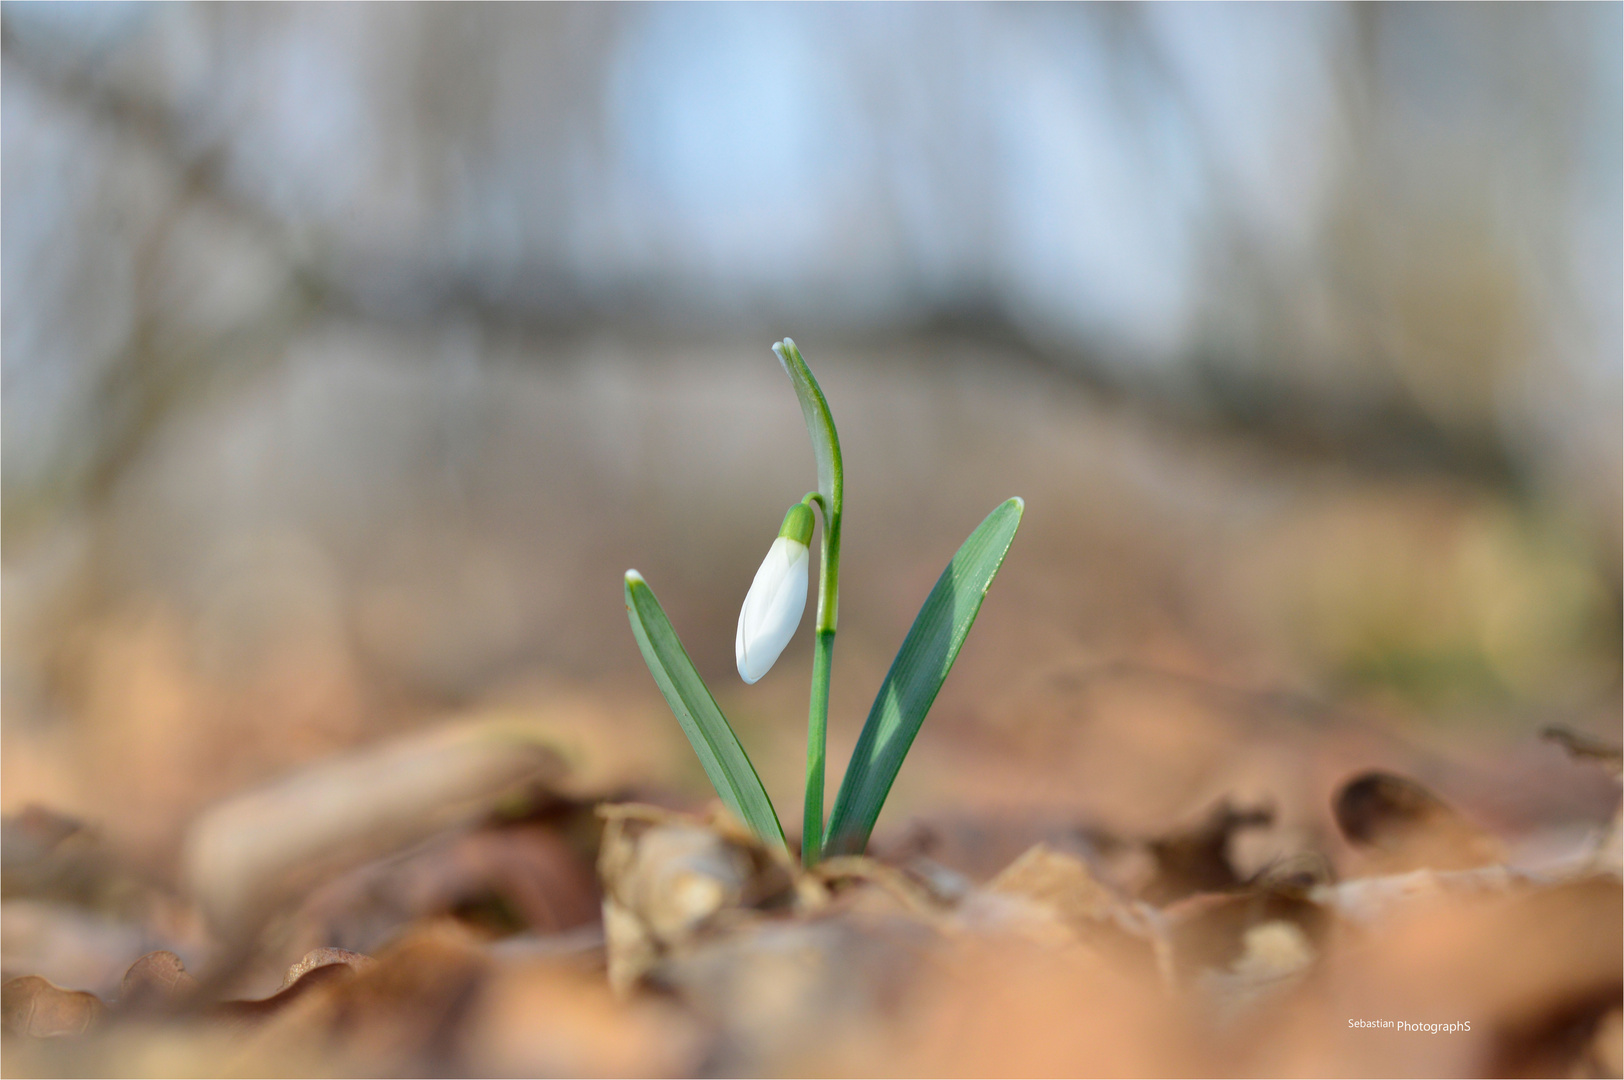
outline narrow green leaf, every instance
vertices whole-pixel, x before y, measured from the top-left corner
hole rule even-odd
[[[929,594],[888,671],[866,721],[842,782],[831,817],[824,855],[861,854],[904,759],[959,652],[1019,526],[1024,507],[1022,499],[1012,498],[995,509],[961,546]]]
[[[688,656],[654,594],[640,574],[633,569],[625,574],[625,600],[631,628],[647,665],[724,805],[766,842],[784,843],[782,830],[770,800],[747,754]]]
[[[818,491],[822,494],[835,514],[840,510],[843,491],[843,468],[838,436],[827,402],[821,389],[792,339],[785,338],[782,342],[774,345],[773,349],[793,383],[814,450],[818,474]]]

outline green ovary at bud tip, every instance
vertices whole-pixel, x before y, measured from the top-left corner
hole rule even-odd
[[[811,507],[804,501],[792,506],[786,513],[778,535],[796,542],[804,546],[808,546],[814,530],[814,516]]]

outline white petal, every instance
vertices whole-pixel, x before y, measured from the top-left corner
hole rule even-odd
[[[794,634],[804,610],[808,592],[809,552],[806,546],[783,536],[775,540],[754,579],[741,611],[736,640],[736,661],[741,678],[748,684],[756,682],[772,667]]]

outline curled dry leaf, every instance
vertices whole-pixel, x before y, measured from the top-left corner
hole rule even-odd
[[[1371,873],[1391,874],[1426,868],[1438,870],[1461,870],[1504,862],[1504,847],[1492,836],[1418,782],[1389,772],[1371,771],[1353,777],[1342,786],[1332,802],[1337,825],[1348,842],[1363,853]]]
[[[939,926],[948,915],[953,899],[952,890],[946,895],[933,888],[933,879],[917,876],[907,871],[864,856],[835,856],[818,864],[808,876],[829,891],[826,898],[820,890],[803,885],[799,891],[803,908],[815,910],[829,902],[844,901],[843,907],[849,910],[859,905],[872,909],[886,907]]]
[[[1056,852],[1043,843],[1032,848],[998,875],[986,888],[989,892],[1021,896],[1053,910],[1067,924],[1083,930],[1110,920],[1123,906],[1123,900],[1095,877],[1085,863],[1075,857]]]
[[[1238,978],[1238,984],[1226,988],[1249,991],[1261,984],[1301,971],[1320,949],[1333,921],[1330,912],[1295,887],[1260,884],[1244,891],[1189,897],[1165,909],[1174,973],[1181,984],[1213,976]]]
[[[1256,1010],[1294,985],[1311,967],[1319,955],[1319,949],[1311,942],[1299,923],[1286,919],[1275,919],[1250,925],[1242,933],[1239,953],[1226,968],[1204,970],[1197,975],[1194,983],[1204,991],[1216,1019],[1221,1023],[1230,1023]]]
[[[676,998],[719,1034],[708,1065],[720,1075],[823,1075],[848,1073],[859,1066],[839,1056],[894,1022],[900,1008],[930,973],[930,956],[946,940],[927,922],[909,916],[884,893],[885,902],[876,908],[837,904],[813,918],[758,919],[702,939],[662,959],[647,980]],[[855,890],[883,894],[883,890],[861,884]]]
[[[92,993],[61,988],[42,977],[31,975],[10,979],[0,987],[0,1007],[7,1031],[37,1038],[53,1038],[82,1035],[97,1025],[106,1011],[102,1001]]]
[[[180,1007],[188,1003],[198,986],[197,980],[187,971],[179,955],[167,950],[160,950],[143,955],[131,965],[121,981],[118,1003],[121,1012],[144,1011],[164,1011]]]
[[[1203,821],[1193,828],[1148,841],[1146,846],[1155,860],[1155,873],[1141,895],[1147,902],[1163,905],[1185,896],[1206,892],[1220,892],[1241,886],[1242,879],[1235,870],[1231,855],[1231,841],[1235,834],[1244,829],[1268,827],[1274,820],[1274,810],[1269,807],[1237,808],[1225,799],[1214,807]]]
[[[1143,904],[1129,901],[1097,878],[1085,861],[1038,843],[998,875],[986,888],[970,895],[961,908],[961,920],[967,925],[987,930],[1012,931],[1036,941],[1067,940],[1106,952],[1114,961],[1140,965],[1162,960],[1162,944],[1155,914]],[[1063,937],[1045,928],[1061,928]],[[1009,901],[1015,901],[1020,907],[1011,911]]]
[[[397,855],[342,872],[307,896],[285,923],[289,949],[339,942],[364,952],[375,951],[422,921],[452,916],[496,937],[519,932],[548,936],[599,922],[601,907],[591,839],[572,843],[565,821],[488,821],[475,828],[444,833]]]
[[[1624,750],[1620,747],[1558,725],[1551,725],[1542,730],[1541,737],[1562,747],[1575,759],[1595,763],[1616,778],[1624,774]]]
[[[625,992],[662,957],[687,947],[721,923],[746,920],[750,909],[794,904],[798,875],[784,853],[765,848],[745,831],[652,807],[625,805],[600,808],[606,822],[599,862],[610,982],[617,992]]]
[[[188,832],[184,856],[186,877],[192,893],[216,927],[229,933],[249,928],[294,894],[346,867],[395,851],[450,826],[476,820],[518,789],[563,775],[563,760],[528,724],[498,719],[465,722],[401,739],[336,760],[321,762],[281,781],[214,806],[199,817]]]
[[[0,818],[0,894],[6,897],[50,895],[64,875],[64,847],[73,837],[84,835],[85,825],[79,820],[35,804],[29,804],[18,813]]]
[[[148,916],[160,893],[118,857],[100,832],[74,817],[32,803],[19,812],[0,819],[0,893],[7,901],[34,900],[69,905],[110,918],[139,920]]]
[[[1087,857],[1097,866],[1126,847],[1143,847],[1079,822],[1076,814],[1060,810],[1009,811],[995,816],[964,812],[944,812],[911,819],[897,831],[881,831],[869,847],[869,854],[889,865],[901,866],[920,877],[945,880],[947,891],[964,891],[973,883],[986,883],[1038,843],[1053,850]]]
[[[1291,895],[1307,896],[1313,889],[1331,884],[1336,878],[1328,860],[1317,851],[1300,851],[1283,856],[1263,866],[1248,884],[1248,888],[1265,890]]]
[[[371,957],[339,948],[324,947],[313,950],[289,967],[280,987],[265,998],[228,1001],[216,1006],[214,1011],[221,1015],[238,1019],[264,1019],[282,1011],[296,1001],[321,988],[346,979],[372,966],[375,962]]]
[[[1620,807],[1610,823],[1596,840],[1592,862],[1592,867],[1599,873],[1606,873],[1620,879],[1624,879],[1624,806]]]
[[[314,1054],[327,1070],[337,1074],[390,1075],[406,1072],[455,1072],[456,1038],[468,1007],[492,967],[492,962],[463,929],[447,921],[421,928],[378,956],[376,962],[338,950],[307,961],[326,960],[298,975],[290,985],[264,1001],[250,1015],[262,1020],[245,1039],[230,1072],[264,1072],[270,1063],[289,1061],[290,1053]]]
[[[317,969],[341,964],[354,973],[364,972],[377,963],[372,957],[340,948],[322,947],[311,951],[290,967],[279,990],[287,990],[311,972]]]
[[[1543,730],[1542,736],[1547,740],[1562,746],[1575,761],[1594,762],[1615,778],[1619,778],[1624,770],[1624,749],[1559,726],[1551,726]],[[1624,801],[1614,811],[1611,820],[1595,838],[1590,861],[1593,870],[1624,879]]]
[[[1383,918],[1412,905],[1447,898],[1466,900],[1475,896],[1493,894],[1551,883],[1546,879],[1501,866],[1487,866],[1461,871],[1416,870],[1404,873],[1356,878],[1334,884],[1312,888],[1308,893],[1312,899],[1334,911],[1339,918],[1352,924],[1371,925]]]
[[[120,981],[134,959],[167,941],[156,940],[150,930],[136,921],[115,918],[68,903],[39,900],[7,900],[0,909],[0,947],[6,973],[39,974],[59,984],[85,989],[108,1001],[119,996]]]

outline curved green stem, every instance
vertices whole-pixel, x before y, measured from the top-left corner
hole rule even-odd
[[[838,518],[828,510],[828,502],[819,493],[809,493],[806,501],[815,503],[823,513],[819,599],[809,711],[807,765],[802,850],[803,866],[812,867],[821,859],[823,843],[823,809],[827,720],[839,572],[839,541]]]
[[[812,684],[809,706],[807,779],[803,825],[803,864],[809,867],[820,861],[823,845],[823,790],[826,749],[826,735],[832,649],[838,614],[838,592],[843,486],[843,465],[838,437],[827,401],[795,343],[788,337],[772,348],[794,385],[812,445],[818,470],[818,489],[806,499],[816,503],[822,515],[821,567]]]
[[[808,758],[802,846],[802,864],[810,869],[821,860],[823,841],[823,800],[829,684],[834,632],[819,631],[816,635],[808,728]]]
[[[819,508],[824,526],[821,541],[820,587],[815,626],[817,632],[831,635],[835,632],[838,597],[840,542],[839,510],[830,508],[830,500],[818,492],[809,492],[801,501]]]

